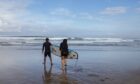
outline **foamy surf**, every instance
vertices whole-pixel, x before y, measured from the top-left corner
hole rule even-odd
[[[55,44],[57,45],[61,43],[60,42],[64,39],[68,39],[68,43],[69,45],[78,46],[78,45],[83,46],[81,45],[85,46],[89,46],[87,45],[92,46],[139,46],[140,44],[140,39],[134,39],[118,38],[87,38],[71,37],[50,37],[50,41]],[[1,36],[0,39],[0,45],[3,46],[9,46],[20,45],[18,46],[23,45],[29,45],[38,46],[42,45],[42,44],[44,41],[46,37],[38,36],[37,37],[33,36],[27,36],[29,37],[23,36],[11,36],[13,37],[7,36]]]

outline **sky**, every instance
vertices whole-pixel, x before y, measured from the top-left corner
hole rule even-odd
[[[140,0],[0,0],[0,35],[31,35],[53,36],[65,36],[72,37],[70,36],[77,37],[136,37],[136,38],[140,36]]]

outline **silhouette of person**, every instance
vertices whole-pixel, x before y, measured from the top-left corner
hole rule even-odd
[[[64,68],[62,67],[67,65],[67,60],[66,59],[68,55],[68,48],[67,39],[64,39],[62,43],[60,45],[61,57],[61,59],[62,69]]]
[[[43,43],[42,52],[44,52],[44,60],[43,64],[47,63],[46,62],[47,55],[49,58],[52,66],[53,63],[52,62],[51,51],[50,46],[53,44],[50,43],[48,38],[46,38],[46,42]]]
[[[51,84],[53,82],[52,79],[51,74],[52,76],[52,65],[50,65],[49,71],[47,71],[46,64],[44,64],[44,75],[42,76],[44,84]]]

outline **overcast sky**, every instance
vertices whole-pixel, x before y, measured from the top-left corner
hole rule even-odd
[[[101,36],[130,37],[140,37],[140,0],[0,0],[0,35],[33,35],[64,36],[74,36],[78,37],[79,36],[83,37],[87,36],[92,37]]]

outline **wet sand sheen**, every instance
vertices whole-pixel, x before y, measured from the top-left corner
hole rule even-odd
[[[40,50],[33,47],[30,50],[28,46],[24,47],[19,46],[15,47],[16,46],[11,46],[6,47],[1,47],[0,50],[0,58],[1,56],[0,63],[0,74],[1,72],[0,79],[0,83],[3,84],[94,84],[136,84],[140,83],[140,71],[139,73],[140,67],[140,61],[139,63],[140,57],[139,58],[140,52],[117,51],[113,47],[114,51],[78,51],[80,57],[78,61],[74,60],[70,60],[68,61],[68,65],[64,71],[60,69],[61,65],[60,66],[60,61],[61,59],[59,57],[53,56],[53,60],[54,64],[52,67],[49,64],[49,60],[47,60],[47,64],[45,67],[42,63],[43,58]],[[29,50],[27,50],[23,48],[27,48]],[[94,49],[100,49],[98,48],[100,47],[96,48]],[[85,58],[86,55],[86,60]]]

